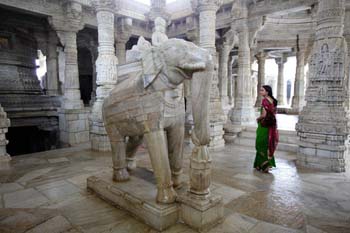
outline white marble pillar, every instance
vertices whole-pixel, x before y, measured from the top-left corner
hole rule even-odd
[[[47,65],[47,92],[46,90],[47,95],[53,96],[57,96],[59,94],[58,87],[58,61],[57,42],[57,37],[54,31],[50,31],[49,34],[48,46],[47,51],[46,61]]]
[[[63,4],[64,14],[62,18],[55,16],[48,20],[56,32],[63,47],[64,59],[64,65],[61,67],[64,68],[64,79],[63,96],[60,110],[59,111],[59,117],[60,139],[63,144],[74,145],[89,141],[89,125],[87,117],[89,111],[84,109],[83,103],[81,99],[79,81],[77,49],[77,32],[83,28],[82,17],[82,5],[76,2],[66,2]]]
[[[278,66],[278,70],[277,87],[277,95],[278,105],[281,106],[285,105],[285,95],[286,91],[285,89],[284,70],[284,64],[285,64],[287,60],[285,56],[283,54],[282,57],[278,58],[275,59],[275,61]]]
[[[106,132],[104,126],[102,114],[102,106],[104,99],[110,92],[117,82],[117,71],[118,59],[115,54],[114,43],[114,17],[115,1],[111,0],[94,0],[93,3],[97,13],[98,35],[98,57],[96,61],[97,79],[96,101],[94,103],[92,111],[91,122],[91,129],[90,133],[92,149],[100,151],[107,151],[111,150],[110,143]]]
[[[251,66],[251,62],[249,40],[249,32],[246,19],[241,20],[241,25],[238,29],[239,40],[238,61],[237,88],[236,86],[237,92],[235,96],[235,102],[234,107],[229,113],[231,124],[236,125],[247,125],[254,124],[256,119],[255,115],[254,104],[252,98],[252,87]]]
[[[221,101],[224,106],[228,104],[228,72],[229,54],[232,47],[232,46],[225,42],[223,42],[219,51],[219,89]]]
[[[294,95],[293,95],[291,108],[293,113],[299,114],[305,104],[305,77],[304,73],[305,59],[305,50],[298,47],[297,49],[296,56],[296,70],[294,86]]]
[[[3,162],[7,162],[11,160],[10,154],[9,156],[6,151],[6,145],[9,143],[7,142],[5,133],[6,134],[8,130],[8,127],[10,127],[10,121],[7,117],[7,115],[0,103],[0,163]]]
[[[116,42],[116,55],[118,59],[119,64],[125,64],[126,58],[126,46],[127,40],[123,40],[117,39]]]
[[[350,168],[349,163],[349,90],[349,79],[346,65],[348,62],[348,49],[346,41],[343,36],[345,7],[345,0],[319,0],[317,18],[317,27],[315,35],[315,41],[309,64],[309,81],[305,96],[306,104],[300,114],[296,129],[300,139],[297,157],[297,164],[302,166],[321,169],[322,170],[332,172],[345,172]]]
[[[255,104],[255,107],[260,107],[261,105],[262,98],[260,94],[260,89],[264,84],[265,86],[265,69],[266,53],[262,52],[260,52],[254,57],[256,57],[258,64],[258,71],[257,88],[257,96]]]
[[[216,12],[221,4],[222,4],[222,0],[217,0],[211,1],[201,0],[198,5],[199,17],[199,45],[203,48],[209,50],[212,54],[214,61],[217,61],[216,48],[215,49],[216,26]],[[226,117],[223,111],[220,96],[218,85],[218,71],[216,70],[213,75],[212,79],[212,83],[210,103],[210,123],[211,135],[210,148],[219,148],[224,146],[223,133],[224,135],[223,126],[226,120]]]
[[[233,101],[234,82],[233,80],[232,65],[233,67],[234,58],[233,56],[229,56],[228,66],[228,70],[227,87],[228,103],[231,107],[233,103]]]

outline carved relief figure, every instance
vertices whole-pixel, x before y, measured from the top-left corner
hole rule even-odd
[[[104,101],[103,109],[104,123],[111,143],[113,156],[113,180],[118,181],[125,181],[129,179],[129,174],[127,170],[132,168],[132,159],[143,138],[146,142],[157,183],[157,201],[161,203],[171,203],[175,201],[176,194],[173,188],[180,184],[180,176],[182,172],[182,162],[185,116],[184,102],[183,97],[176,94],[180,84],[186,79],[191,79],[192,91],[192,104],[195,127],[192,134],[192,138],[196,145],[207,145],[209,141],[209,120],[208,116],[209,92],[213,70],[213,63],[211,55],[205,50],[198,47],[192,43],[176,39],[170,39],[155,47],[146,48],[141,54],[142,72],[134,73],[115,87]],[[192,75],[196,71],[201,71],[200,75]]]
[[[155,30],[152,35],[152,45],[154,46],[158,46],[162,43],[168,40],[168,38],[166,34],[166,22],[163,18],[159,17],[158,16],[155,20]]]

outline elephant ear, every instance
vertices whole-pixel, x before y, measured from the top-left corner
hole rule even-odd
[[[143,52],[142,57],[143,76],[144,88],[146,88],[150,86],[160,73],[163,67],[163,65],[159,55],[159,49],[154,47],[152,48],[147,50]]]

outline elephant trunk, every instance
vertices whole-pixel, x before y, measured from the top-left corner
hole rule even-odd
[[[192,133],[192,140],[195,145],[199,146],[204,145],[208,145],[210,141],[209,120],[209,106],[210,94],[211,82],[214,70],[214,66],[213,62],[210,58],[206,64],[205,70],[194,73],[192,79],[191,83],[192,99],[192,111],[194,122],[194,129]]]

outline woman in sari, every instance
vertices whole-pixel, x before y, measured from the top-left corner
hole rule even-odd
[[[260,90],[260,94],[263,98],[261,105],[261,115],[257,118],[258,126],[256,133],[256,155],[254,163],[254,168],[260,171],[267,173],[269,172],[269,168],[276,167],[274,156],[278,141],[278,137],[277,124],[275,120],[277,105],[277,100],[273,96],[272,89],[269,85],[264,85]],[[269,118],[270,122],[266,127],[267,115],[270,114]],[[271,118],[274,119],[272,122]]]

